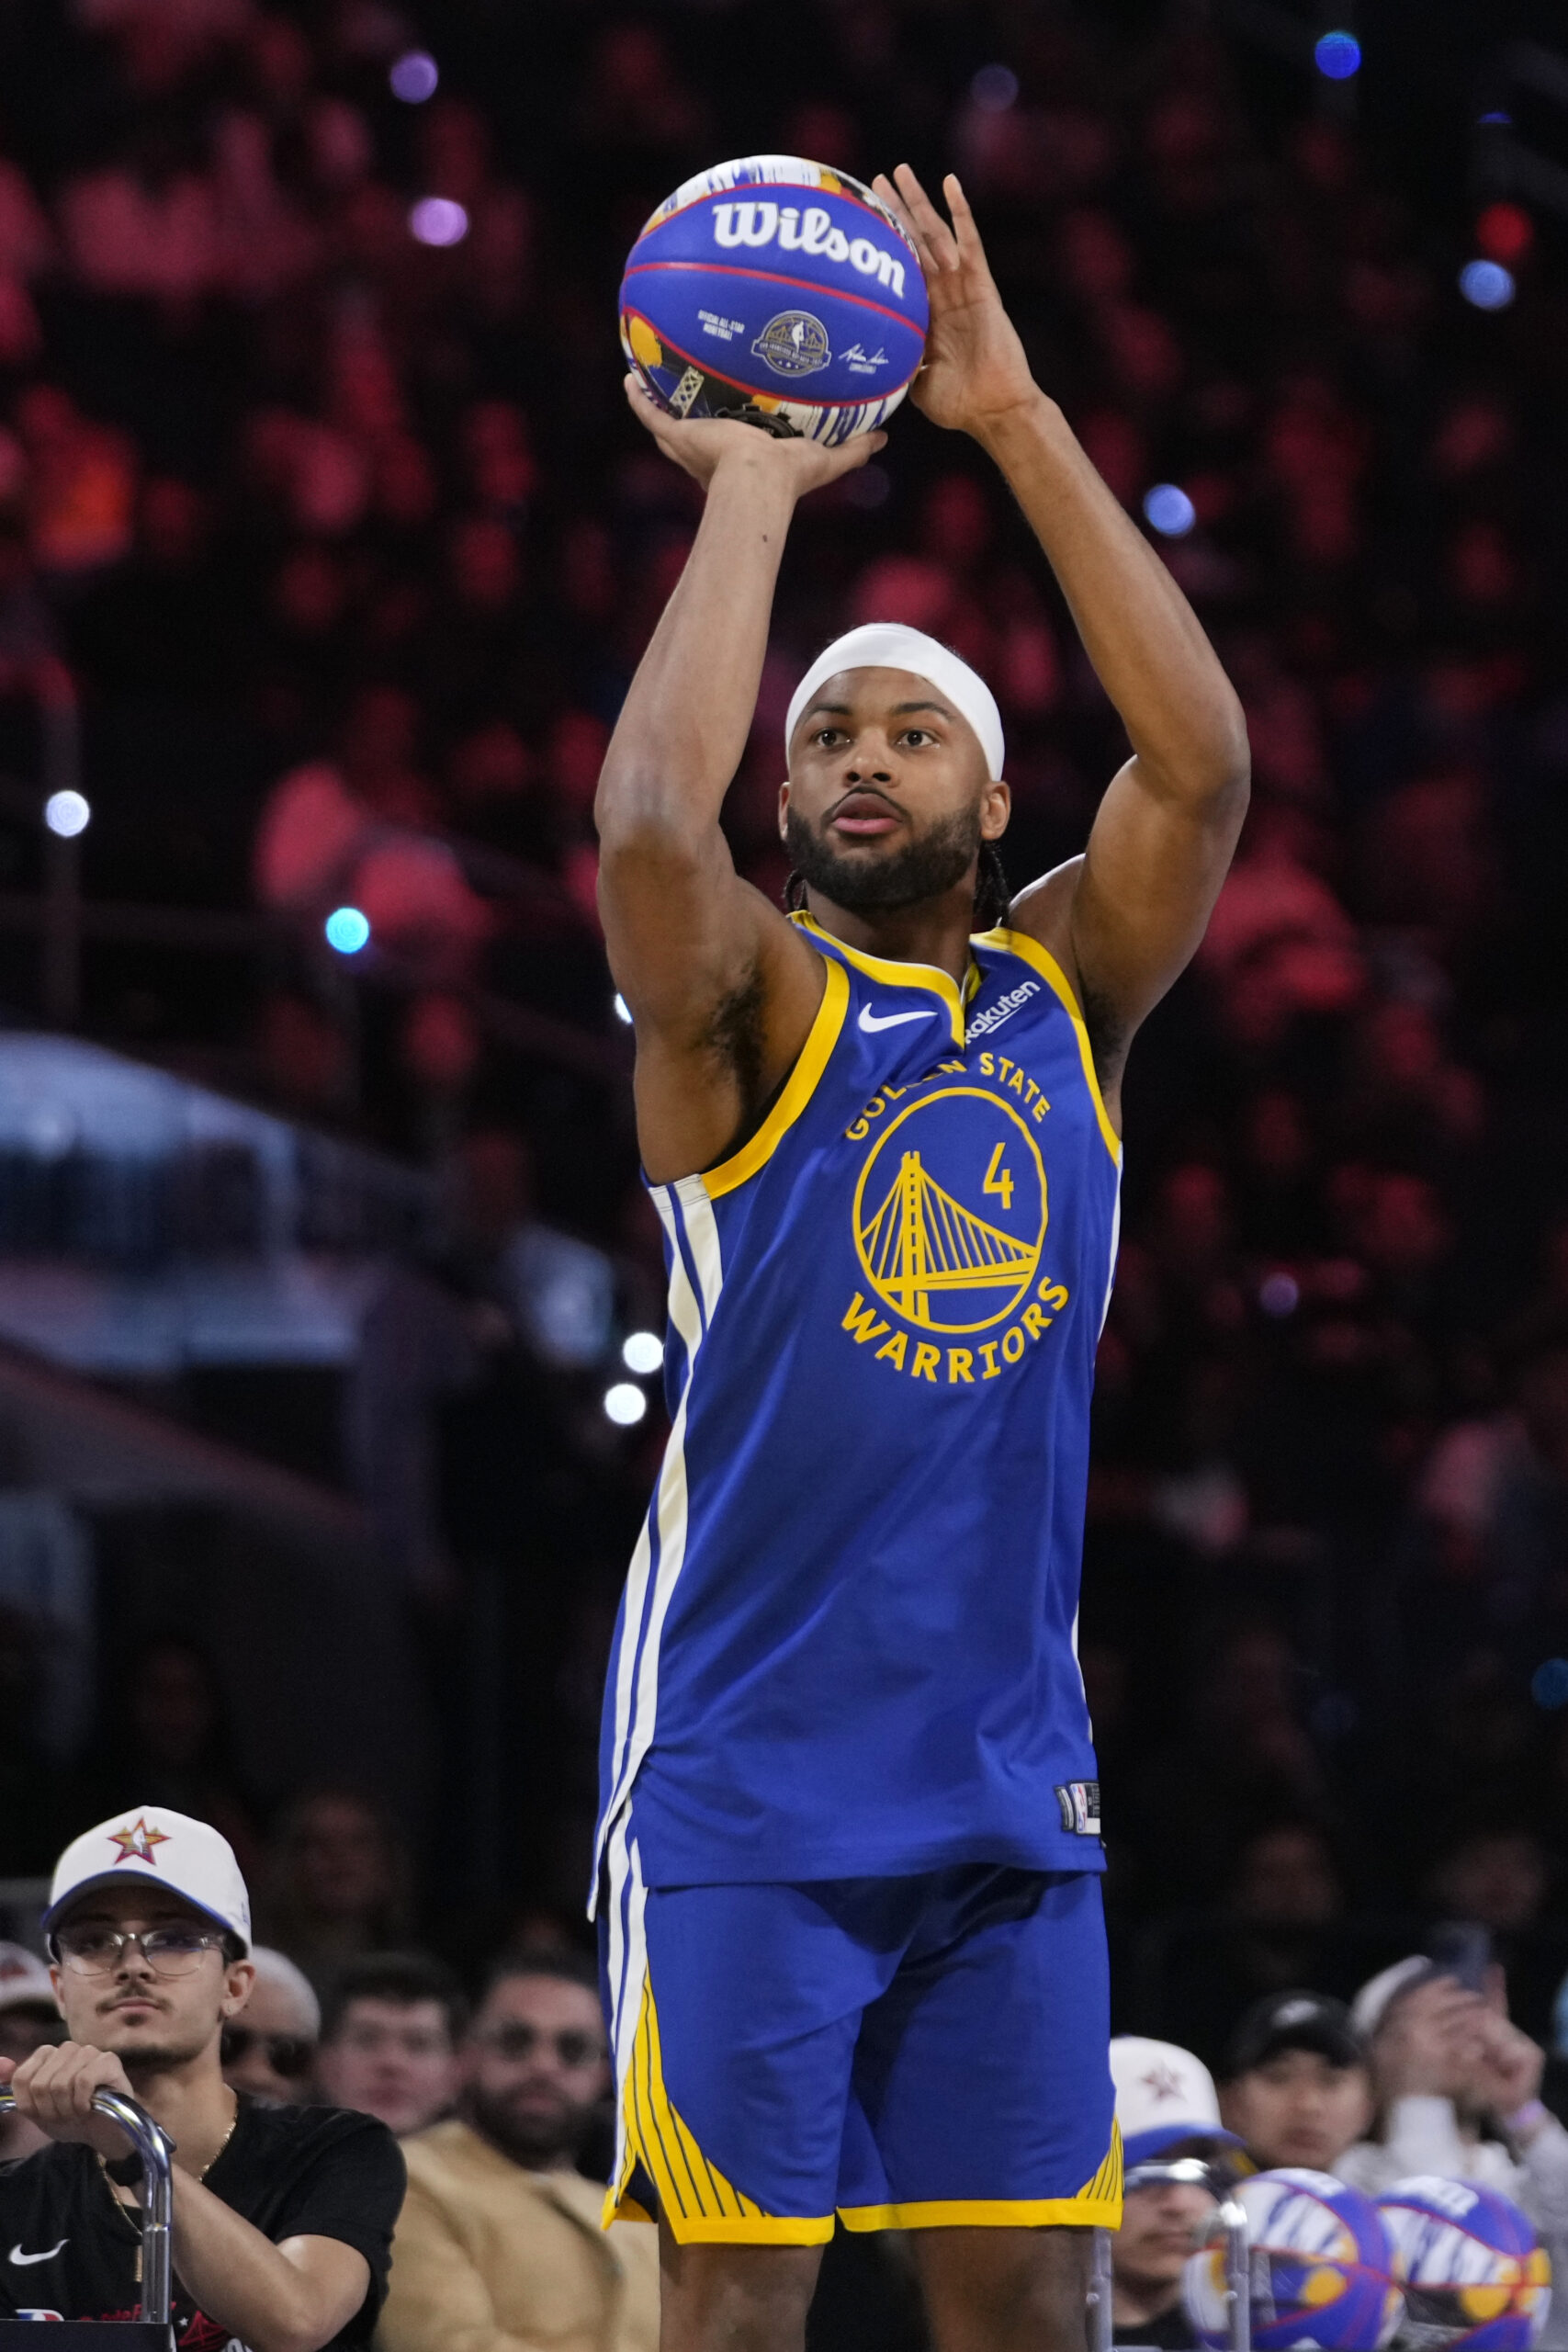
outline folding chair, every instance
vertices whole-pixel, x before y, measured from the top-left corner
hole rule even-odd
[[[1251,2352],[1250,2248],[1247,2215],[1225,2170],[1192,2157],[1139,2165],[1125,2174],[1124,2189],[1175,2184],[1204,2188],[1216,2199],[1216,2211],[1206,2235],[1224,2231],[1225,2240],[1225,2297],[1228,2352]],[[1111,2352],[1113,2323],[1111,2232],[1097,2229],[1093,2233],[1091,2277],[1087,2301],[1089,2352]]]
[[[136,2335],[138,2345],[114,2348],[114,2352],[175,2352],[171,2313],[172,2143],[155,2120],[136,2102],[106,2088],[94,2095],[93,2107],[118,2122],[130,2139],[144,2165],[141,2319],[110,2324],[119,2334]],[[101,2322],[65,2321],[62,2335],[44,2338],[48,2352],[104,2352]],[[0,2318],[0,2352],[41,2352],[40,2339],[31,2336],[32,2320]],[[0,2112],[11,2109],[15,2102],[10,2088],[0,2089]]]

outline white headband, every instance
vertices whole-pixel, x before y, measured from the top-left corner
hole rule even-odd
[[[903,669],[929,681],[967,722],[981,744],[991,781],[1002,778],[1005,756],[1003,731],[998,703],[985,682],[961,657],[931,637],[902,624],[889,623],[860,626],[830,643],[810,666],[792,696],[786,718],[786,751],[799,719],[823,684],[840,673],[866,666]]]

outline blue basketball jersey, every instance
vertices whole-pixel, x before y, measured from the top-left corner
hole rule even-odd
[[[1100,1868],[1095,1767],[1076,1640],[1093,1363],[1115,1259],[1121,1159],[1075,999],[1055,960],[1031,938],[1002,929],[976,938],[965,991],[938,968],[862,955],[797,917],[827,964],[825,996],[797,1064],[757,1132],[715,1170],[650,1189],[665,1231],[671,1293],[666,1373],[672,1430],[621,1605],[603,1724],[600,1851],[635,1840],[645,1885],[908,1875],[974,1861],[1049,1870]]]

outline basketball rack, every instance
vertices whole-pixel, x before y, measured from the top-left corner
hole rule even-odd
[[[115,2120],[130,2138],[144,2166],[141,2278],[141,2319],[111,2323],[62,2320],[62,2335],[46,2339],[49,2352],[101,2352],[103,2329],[107,2324],[120,2335],[136,2335],[138,2345],[117,2347],[117,2352],[173,2352],[174,2339],[171,2321],[172,2264],[173,2143],[159,2124],[135,2101],[107,2088],[94,2094],[93,2109]],[[36,2352],[41,2339],[32,2335],[33,2320],[0,2318],[0,2352]],[[9,2087],[0,2089],[0,2113],[12,2109],[16,2102]],[[35,2316],[55,2320],[55,2314],[39,2310]]]
[[[1216,2210],[1205,2235],[1208,2242],[1223,2232],[1225,2253],[1225,2307],[1228,2352],[1251,2352],[1250,2245],[1247,2214],[1226,2169],[1190,2157],[1140,2164],[1126,2173],[1123,2190],[1170,2185],[1200,2187],[1215,2198]],[[1113,2322],[1112,2310],[1111,2233],[1097,2229],[1093,2233],[1090,2283],[1087,2298],[1089,2352],[1111,2352]]]

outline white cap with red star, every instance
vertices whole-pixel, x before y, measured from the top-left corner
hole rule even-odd
[[[1128,2167],[1181,2150],[1197,2154],[1241,2144],[1222,2124],[1216,2091],[1210,2072],[1193,2053],[1177,2045],[1140,2036],[1121,2036],[1110,2041],[1110,2065],[1115,2091],[1115,2109]]]
[[[227,1930],[247,1952],[252,1939],[249,1896],[233,1849],[216,1828],[170,1808],[149,1805],[130,1809],[88,1830],[70,1844],[57,1861],[42,1927],[51,1937],[66,1908],[89,1889],[137,1880],[151,1882],[175,1894]]]

